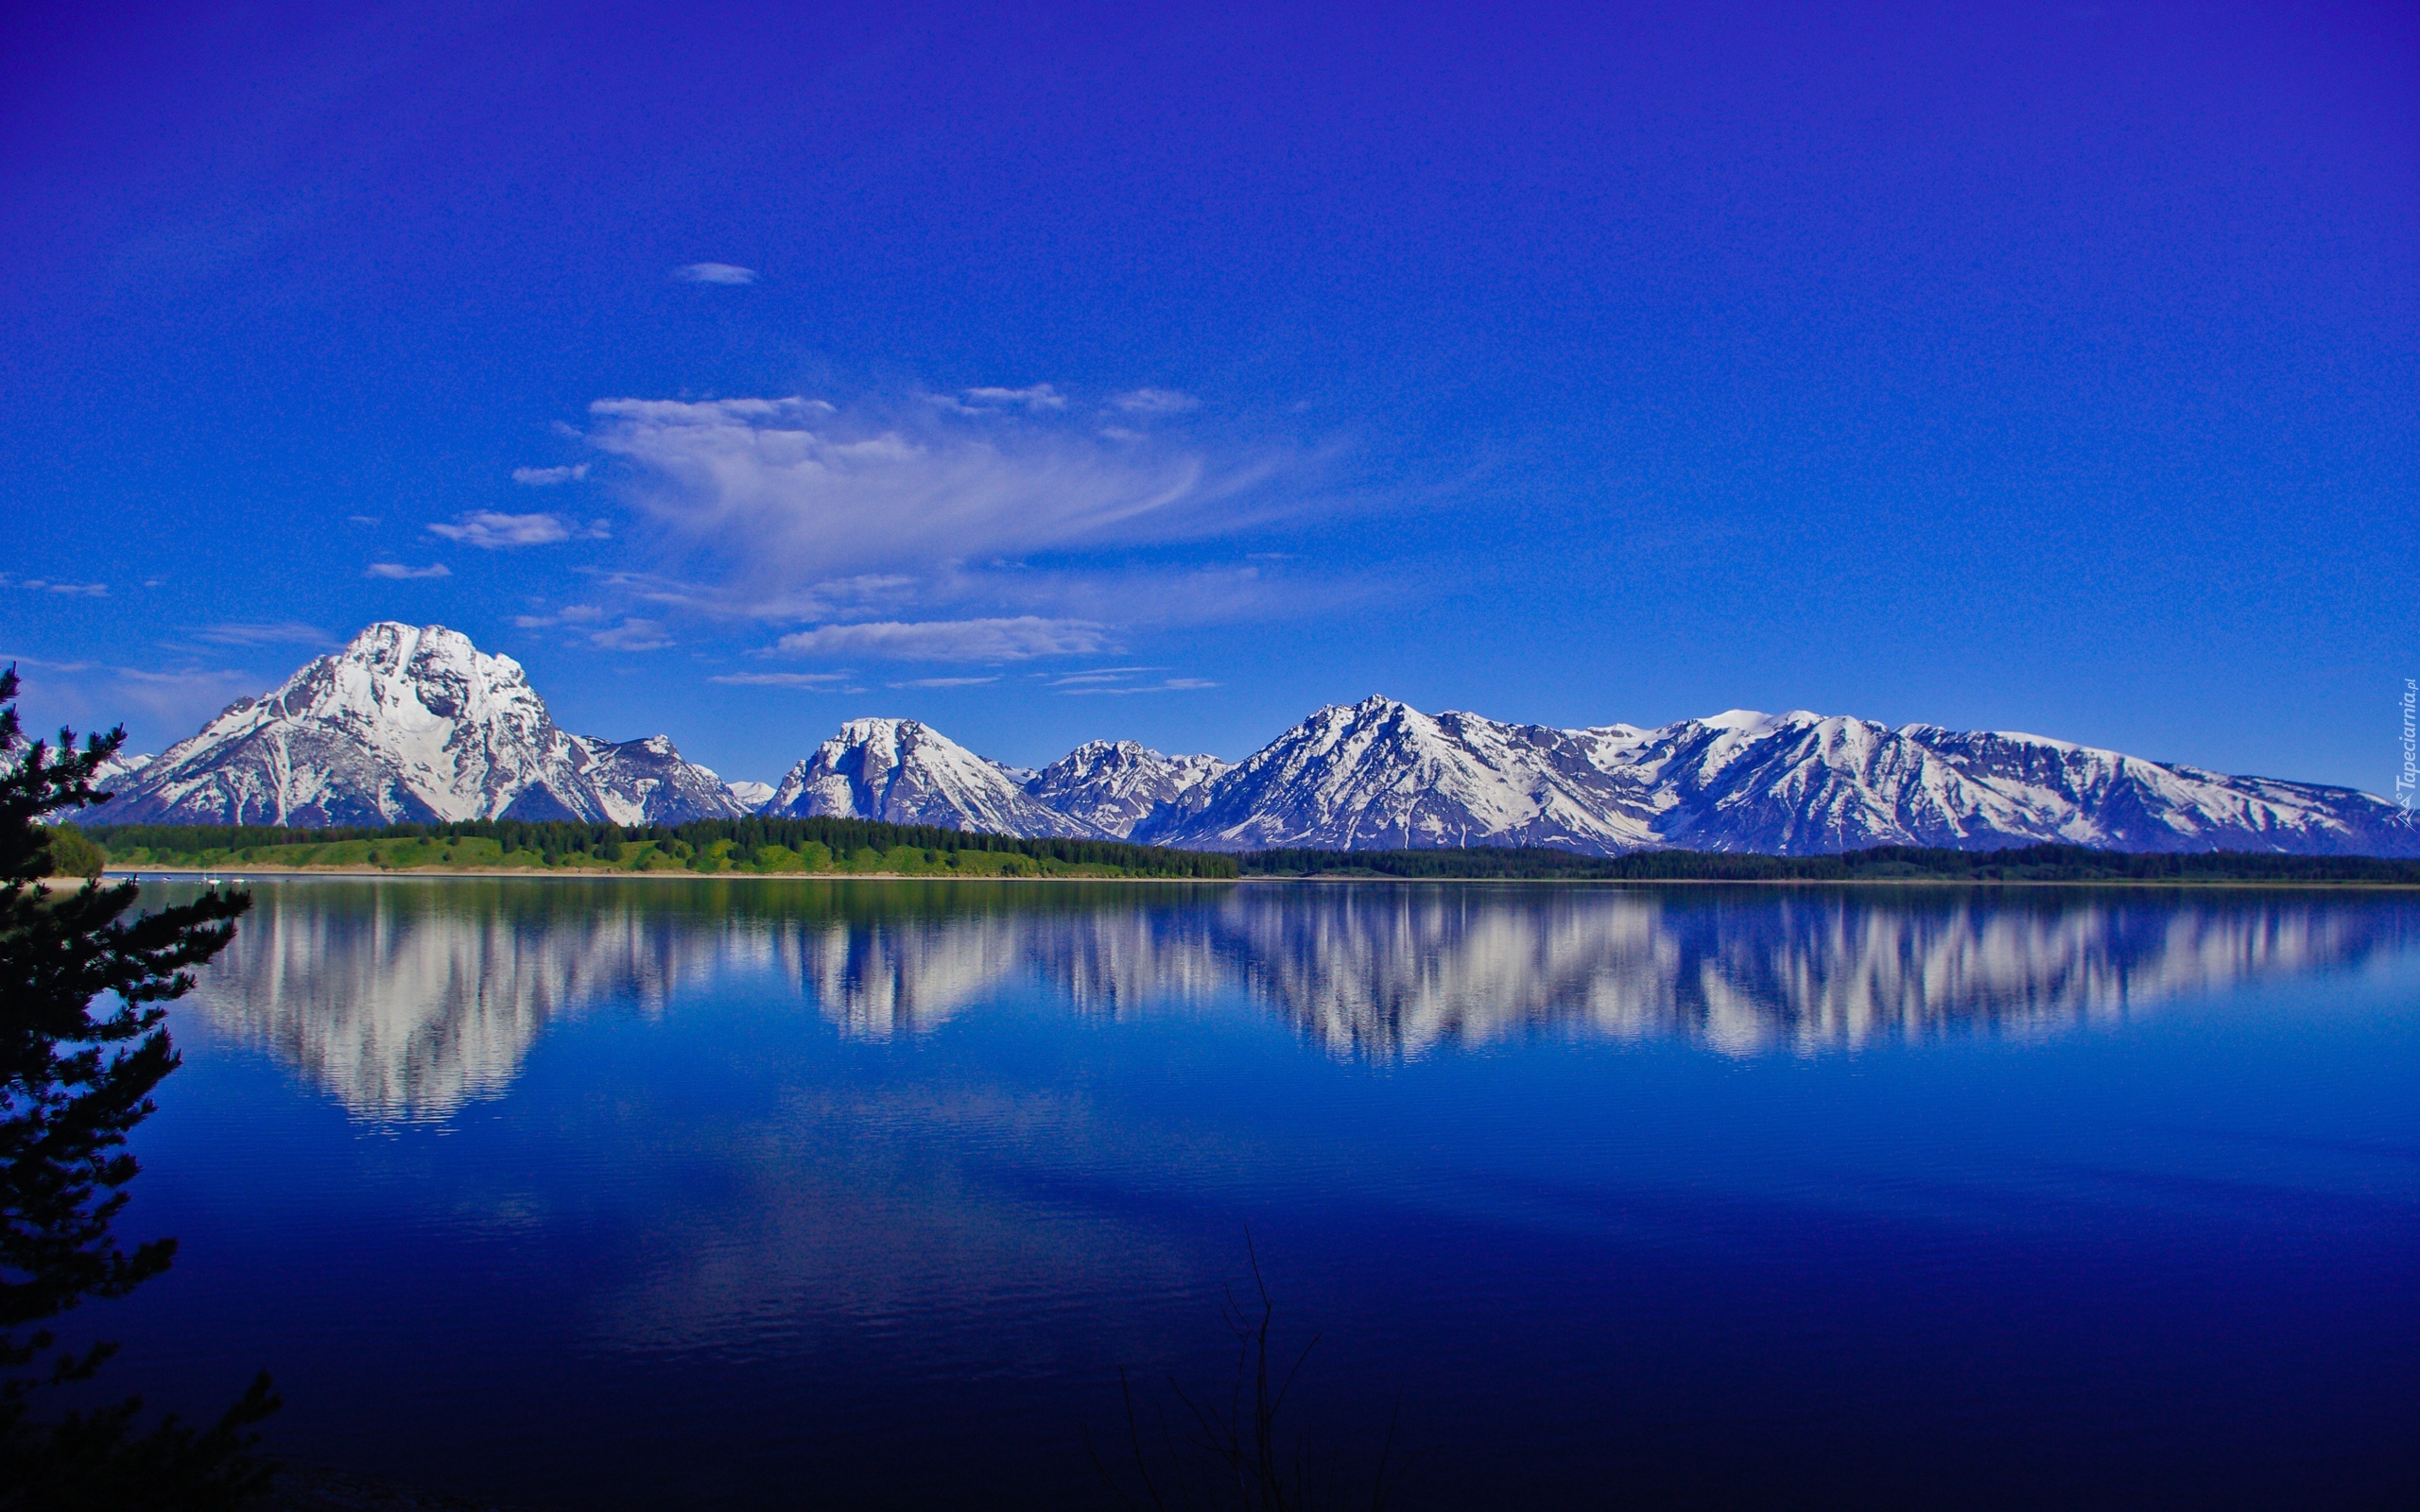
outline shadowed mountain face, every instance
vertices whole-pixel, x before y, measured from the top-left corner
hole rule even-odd
[[[238,940],[202,980],[197,1001],[220,1029],[272,1050],[367,1120],[438,1119],[507,1090],[549,1024],[601,1011],[667,1014],[726,971],[781,983],[846,1036],[877,1040],[929,1031],[965,1013],[1038,989],[1071,1014],[1119,1017],[1175,1008],[1263,1013],[1338,1057],[1387,1059],[1530,1039],[1677,1040],[1733,1054],[1818,1054],[1947,1034],[2031,1035],[2072,1030],[2256,979],[2344,970],[2416,943],[2413,909],[2395,896],[1834,889],[1506,887],[1458,885],[994,888],[969,884],[684,883],[652,885],[548,882],[268,885]]]

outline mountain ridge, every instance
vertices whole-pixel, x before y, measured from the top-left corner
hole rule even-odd
[[[854,817],[1039,838],[1112,839],[1215,851],[1541,847],[1597,856],[1663,849],[1814,856],[1891,844],[1976,850],[2048,842],[2149,851],[2235,850],[2296,854],[2420,855],[2420,834],[2394,803],[2351,788],[2219,773],[2018,731],[1958,731],[1920,721],[1893,728],[1850,716],[1733,710],[1651,728],[1617,723],[1572,730],[1450,711],[1430,715],[1383,695],[1322,707],[1237,764],[1208,755],[1167,755],[1132,741],[1091,740],[1037,771],[984,758],[915,718],[847,720],[772,785],[723,780],[683,758],[665,735],[614,744],[559,730],[516,662],[481,653],[457,631],[381,622],[260,699],[242,699],[163,756],[121,762],[125,793],[109,822],[338,824],[480,817],[561,817],[629,824],[747,816]]]

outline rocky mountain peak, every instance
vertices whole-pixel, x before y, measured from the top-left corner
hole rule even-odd
[[[851,817],[1025,835],[1099,837],[1103,832],[1079,818],[1060,813],[1027,795],[1020,774],[977,755],[914,719],[863,718],[849,721],[788,771],[761,811],[769,816]]]
[[[1164,828],[1200,806],[1196,799],[1205,785],[1228,769],[1228,763],[1207,754],[1170,757],[1134,741],[1088,741],[1040,771],[1024,785],[1026,793],[1054,810],[1078,818],[1105,833],[1127,837],[1155,827]]]
[[[325,825],[516,817],[642,823],[734,815],[740,810],[712,773],[682,761],[666,736],[616,745],[560,730],[516,661],[480,652],[468,637],[443,627],[383,622],[367,627],[341,649],[303,666],[265,697],[237,701],[199,732],[132,775],[110,814],[111,821]]]

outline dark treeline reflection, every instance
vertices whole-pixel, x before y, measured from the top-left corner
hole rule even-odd
[[[268,884],[236,943],[204,979],[199,1000],[216,1024],[302,1069],[365,1118],[428,1120],[504,1091],[549,1021],[611,1004],[652,1014],[730,971],[785,981],[846,1036],[888,1039],[929,1030],[1004,989],[1038,988],[1081,1014],[1116,1017],[1165,1005],[1250,1004],[1336,1056],[1386,1058],[1534,1037],[1685,1040],[1728,1053],[1813,1053],[1956,1032],[2037,1033],[2120,1018],[2155,1002],[2269,976],[2342,969],[2415,942],[2420,907],[2395,894],[2231,891],[1547,886],[1469,885],[1045,885],[745,880],[651,883],[451,879]]]

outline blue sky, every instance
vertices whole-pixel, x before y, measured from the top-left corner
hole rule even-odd
[[[125,723],[154,750],[377,617],[448,624],[521,661],[568,729],[617,738],[662,730],[725,775],[770,778],[850,715],[911,713],[994,756],[1037,763],[1096,734],[1241,755],[1319,705],[1371,694],[1556,725],[1660,721],[1743,705],[2031,730],[2208,766],[2384,788],[2400,755],[2394,698],[2419,668],[2420,485],[2420,22],[2393,6],[1606,7],[1306,11],[1299,8],[528,6],[358,16],[326,6],[56,8],[0,47],[1,649],[25,668],[30,717]]]

